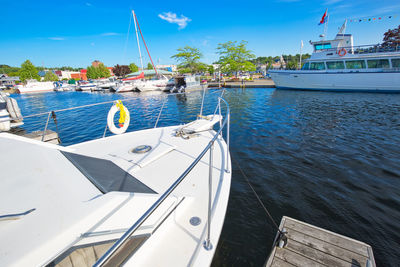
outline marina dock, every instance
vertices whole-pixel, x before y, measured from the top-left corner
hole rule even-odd
[[[367,244],[330,231],[284,216],[281,221],[280,226],[280,230],[286,229],[287,243],[282,249],[278,246],[274,247],[265,266],[271,267],[312,266],[345,266],[352,267],[359,266],[374,267],[376,266],[371,246]]]
[[[231,82],[220,82],[222,83],[214,82],[210,82],[208,85],[209,88],[220,87],[220,86],[226,88],[271,88],[275,88],[275,83],[271,80],[262,79],[262,80],[247,81]]]

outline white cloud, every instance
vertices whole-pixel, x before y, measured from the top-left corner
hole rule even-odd
[[[65,38],[61,37],[49,37],[48,39],[52,40],[59,41],[65,40]]]
[[[86,6],[90,7],[93,6],[91,3],[87,2],[86,3],[85,2]]]
[[[115,36],[120,34],[113,32],[108,32],[106,33],[102,33],[101,36]]]
[[[191,20],[191,19],[188,18],[182,15],[181,16],[179,19],[176,14],[176,13],[169,12],[165,12],[163,13],[158,15],[161,19],[165,20],[170,23],[174,23],[178,25],[180,27],[177,29],[184,29]]]

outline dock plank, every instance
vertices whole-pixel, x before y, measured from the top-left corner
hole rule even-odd
[[[282,266],[286,267],[297,266],[332,266],[345,267],[376,266],[371,246],[367,244],[309,224],[284,216],[281,221],[279,228],[287,231],[286,235],[288,242],[283,248],[278,247],[274,247],[265,265],[266,267],[277,266]]]
[[[286,228],[290,228],[302,233],[324,241],[330,243],[334,245],[348,250],[366,257],[368,257],[368,252],[366,244],[355,240],[350,238],[345,237],[329,231],[294,220],[290,218],[286,218],[284,226]]]
[[[341,260],[337,262],[337,266],[349,266],[345,264],[345,262],[352,263],[357,262],[364,266],[366,265],[367,258],[351,251],[342,248],[331,244],[316,238],[304,234],[292,229],[288,229],[288,233],[287,235],[290,241],[288,244],[288,247],[295,246],[300,250],[307,250],[307,248],[315,249],[325,254],[327,259],[333,258],[332,260],[339,259]],[[298,243],[303,244],[301,247]],[[343,264],[339,263],[343,261]],[[295,242],[295,244],[291,244]]]
[[[324,267],[326,266],[309,258],[292,251],[284,248],[277,248],[275,253],[275,257],[276,257],[291,264],[295,266],[320,267]]]
[[[295,265],[293,265],[285,261],[278,258],[274,258],[273,262],[272,263],[271,267],[295,267]]]

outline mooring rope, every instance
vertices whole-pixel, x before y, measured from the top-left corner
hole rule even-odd
[[[242,169],[238,162],[232,154],[231,153],[231,157],[234,160],[236,165],[239,169],[242,175],[245,179],[247,183],[251,189],[258,201],[263,208],[268,217],[277,230],[281,235],[284,235],[284,232],[281,231],[268,210],[264,204],[261,199],[258,195],[254,188],[251,184],[250,181],[245,173]]]

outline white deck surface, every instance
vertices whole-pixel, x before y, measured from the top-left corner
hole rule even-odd
[[[3,151],[11,151],[0,156],[1,165],[3,170],[0,191],[0,215],[19,213],[36,207],[33,212],[17,220],[0,220],[0,256],[3,265],[29,266],[46,264],[72,245],[88,243],[105,238],[117,238],[141,216],[155,201],[187,168],[206,146],[215,133],[214,131],[205,131],[188,140],[174,136],[178,126],[133,132],[88,142],[64,148],[25,140],[21,138],[8,138],[9,135],[0,134],[0,146]],[[209,152],[163,204],[150,216],[137,233],[151,233],[152,235],[130,259],[126,265],[145,266],[186,266],[191,265],[206,266],[210,264],[217,245],[224,219],[229,195],[231,174],[226,172],[226,143],[220,138],[215,142],[214,149],[212,192],[213,198],[212,205],[211,242],[214,248],[208,252],[202,246],[206,231],[208,194]],[[113,192],[103,194],[84,177],[56,148],[88,156],[110,160],[159,194],[148,194]],[[134,154],[129,151],[140,145],[150,145],[154,149],[144,154]],[[81,239],[82,234],[88,235],[112,230],[119,234]],[[189,219],[195,216],[201,218],[201,224],[197,226],[190,225]]]

